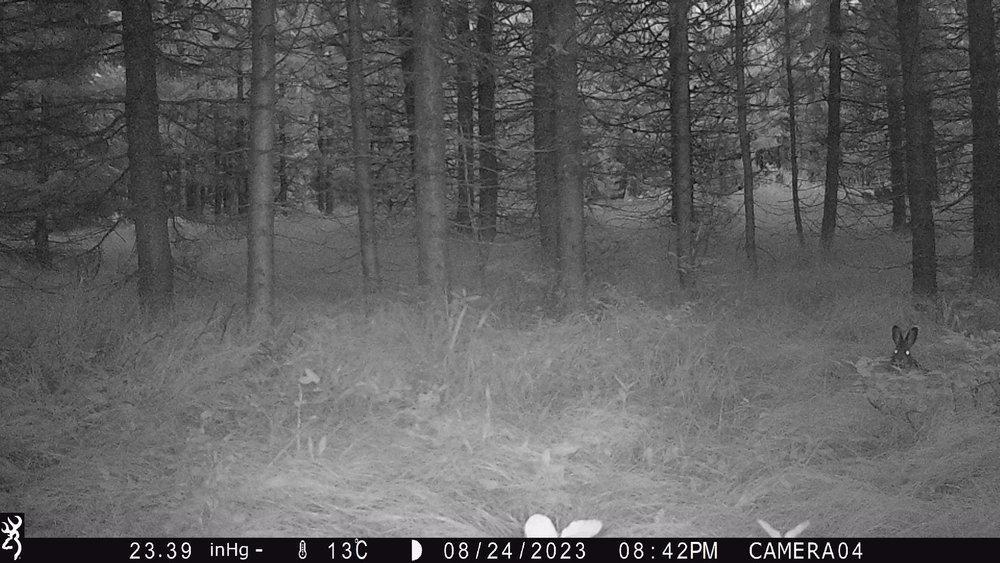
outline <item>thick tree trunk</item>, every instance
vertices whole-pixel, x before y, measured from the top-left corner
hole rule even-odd
[[[577,17],[575,0],[555,0],[552,15],[553,44],[557,46],[554,58],[554,68],[555,86],[554,90],[557,179],[559,194],[559,281],[564,310],[574,311],[582,309],[586,299],[585,256],[583,210],[584,198],[582,182],[580,111],[581,102],[578,90],[577,67],[578,50],[577,37]]]
[[[927,159],[929,141],[926,137],[930,100],[922,74],[922,56],[920,40],[921,28],[919,20],[920,0],[896,0],[898,15],[904,99],[908,193],[910,202],[912,235],[912,289],[915,294],[925,296],[934,296],[937,290],[935,229],[931,199],[934,192],[932,168],[934,164]]]
[[[907,228],[906,169],[905,130],[902,94],[899,76],[894,72],[887,82],[886,94],[887,116],[887,132],[889,147],[890,181],[892,224],[893,231],[899,231]]]
[[[971,83],[970,89],[972,105],[973,155],[972,185],[973,203],[973,256],[975,269],[979,275],[997,278],[1000,274],[1000,167],[997,159],[1000,154],[1000,132],[998,128],[998,110],[997,105],[998,83],[995,43],[995,22],[991,0],[967,0]]]
[[[135,224],[139,271],[138,290],[141,304],[153,313],[171,309],[173,300],[173,264],[167,227],[168,214],[166,206],[160,160],[161,153],[158,120],[156,32],[153,23],[150,0],[121,0],[125,75],[125,118],[128,142],[130,211]]]
[[[829,43],[828,47],[829,65],[829,82],[827,108],[826,170],[823,213],[821,228],[821,245],[824,251],[831,251],[837,222],[839,187],[839,172],[841,157],[841,42],[842,36],[840,0],[829,0],[828,24],[829,28]]]
[[[443,30],[440,0],[413,0],[414,28],[414,77],[416,141],[416,176],[419,283],[438,296],[445,296],[448,290],[447,251],[447,214],[443,88],[442,83],[442,64],[439,54],[439,45]]]
[[[676,266],[680,287],[686,288],[691,286],[694,261],[692,217],[693,213],[693,186],[691,166],[691,128],[689,70],[689,53],[688,32],[689,0],[677,0],[671,3],[669,47],[670,52],[671,100],[671,137],[672,145],[671,176],[674,198],[672,204],[676,235]]]
[[[937,201],[939,198],[938,189],[937,166],[936,139],[936,134],[933,121],[933,113],[932,100],[928,90],[926,113],[923,123],[924,128],[923,133],[925,154],[924,152],[924,160],[926,164],[926,170],[929,176],[930,201]]]
[[[273,323],[274,285],[274,171],[275,111],[276,100],[275,87],[275,0],[251,0],[251,44],[252,49],[249,198],[248,231],[248,311],[251,325],[269,326]]]
[[[348,76],[354,158],[354,173],[357,190],[360,245],[364,280],[366,292],[370,292],[376,289],[380,283],[380,273],[377,255],[373,189],[370,176],[370,136],[365,101],[364,60],[365,54],[362,27],[360,0],[347,0],[348,32]]]

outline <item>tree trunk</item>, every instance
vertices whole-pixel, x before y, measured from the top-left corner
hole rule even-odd
[[[453,0],[454,18],[458,52],[455,56],[457,125],[458,129],[456,141],[457,147],[457,196],[455,222],[459,228],[473,234],[474,222],[474,175],[475,159],[473,126],[474,120],[473,77],[474,73],[472,35],[469,19],[468,0]]]
[[[996,159],[1000,153],[1000,132],[998,128],[998,111],[997,104],[998,84],[995,42],[995,24],[991,0],[967,0],[971,83],[970,88],[972,106],[973,156],[972,183],[973,205],[973,261],[978,275],[996,278],[1000,275],[1000,170]]]
[[[241,113],[244,97],[243,73],[240,67],[237,76],[236,85],[237,89],[236,98],[237,103],[235,133],[229,138],[230,132],[224,129],[226,137],[226,145],[230,150],[226,159],[227,165],[227,174],[226,178],[227,186],[226,212],[233,219],[245,211],[244,179],[245,180],[246,161],[244,157],[244,126]]]
[[[827,118],[828,131],[826,142],[826,170],[823,213],[821,228],[821,245],[824,251],[831,251],[836,226],[839,189],[839,170],[841,158],[841,51],[840,47],[842,36],[840,0],[829,0],[829,14],[828,18],[829,34],[828,52],[829,56],[829,78]]]
[[[899,231],[907,228],[906,171],[905,131],[902,94],[899,78],[894,71],[892,76],[887,80],[886,95],[890,174],[892,223],[892,231]]]
[[[377,255],[373,189],[370,177],[370,137],[367,114],[365,107],[364,56],[365,58],[360,0],[347,0],[348,34],[348,74],[353,146],[354,152],[354,171],[358,203],[359,235],[364,281],[366,293],[373,292],[380,283],[380,274]]]
[[[670,55],[669,68],[671,83],[671,140],[672,144],[671,175],[674,198],[672,204],[676,234],[676,266],[680,288],[689,288],[693,283],[694,250],[692,217],[693,213],[693,186],[691,166],[691,124],[689,74],[689,49],[688,32],[689,0],[676,0],[671,3],[669,46]]]
[[[316,103],[317,151],[316,158],[316,168],[313,186],[316,196],[318,210],[328,216],[333,212],[332,189],[330,178],[330,160],[329,149],[331,142],[331,134],[329,130],[326,104],[325,100],[317,99]]]
[[[224,152],[222,128],[222,117],[220,112],[216,112],[212,120],[213,126],[213,141],[211,183],[213,206],[213,214],[215,218],[221,217],[225,211],[225,201],[228,179],[228,175],[225,171],[227,166]]]
[[[250,156],[248,128],[249,123],[246,117],[253,109],[245,109],[247,97],[245,91],[246,73],[242,67],[242,59],[237,81],[237,99],[238,115],[237,120],[235,163],[234,165],[236,182],[237,208],[237,215],[243,215],[249,212],[250,200],[250,180],[249,176],[250,166],[249,160]],[[273,133],[272,135],[272,148],[273,146]]]
[[[180,162],[181,169],[182,189],[184,196],[184,210],[195,216],[201,216],[202,212],[201,187],[198,178],[198,161],[195,155],[189,152],[182,155]]]
[[[932,100],[928,93],[926,115],[923,123],[924,129],[923,133],[925,154],[924,158],[930,180],[928,185],[931,191],[929,195],[931,201],[938,201],[939,197],[938,190],[937,169],[936,136],[933,121],[933,113]]]
[[[248,311],[251,325],[268,326],[273,325],[274,281],[274,183],[275,107],[276,103],[275,84],[275,0],[251,0],[251,40],[252,44],[250,150],[248,237]]]
[[[735,33],[735,58],[737,113],[737,125],[743,171],[745,227],[745,248],[749,269],[752,276],[756,277],[759,269],[756,244],[755,227],[754,186],[749,134],[747,124],[748,115],[746,86],[745,81],[744,22],[745,0],[736,0],[735,5],[736,28]]]
[[[415,155],[416,145],[415,96],[414,81],[415,48],[414,43],[414,0],[395,0],[398,14],[398,36],[401,43],[400,66],[404,87],[403,98],[408,136],[408,148],[410,156],[410,172],[416,174],[416,169]]]
[[[171,308],[173,300],[173,264],[167,227],[167,212],[160,161],[160,140],[158,127],[157,62],[156,37],[150,0],[121,0],[125,75],[125,117],[128,145],[131,214],[135,224],[138,265],[138,291],[141,304],[153,313],[162,312]]]
[[[285,204],[288,200],[288,195],[291,185],[289,174],[289,168],[287,155],[288,143],[288,120],[285,111],[276,108],[277,130],[277,161],[278,183],[279,188],[274,200],[278,204]],[[285,85],[282,83],[278,85],[278,97],[279,101],[284,98],[285,92]]]
[[[415,156],[416,174],[419,283],[427,287],[432,295],[445,296],[448,290],[447,253],[447,212],[445,155],[444,113],[441,60],[439,54],[439,45],[443,30],[440,0],[413,0],[414,28],[414,75],[416,150]]]
[[[495,66],[493,60],[494,44],[494,11],[493,0],[480,0],[477,21],[477,40],[479,52],[481,57],[478,72],[478,118],[480,151],[479,152],[479,180],[480,184],[479,205],[480,224],[482,240],[493,241],[497,233],[499,177],[499,162],[496,143],[496,83]]]
[[[555,86],[554,90],[557,181],[559,196],[559,281],[564,310],[577,311],[583,307],[586,297],[585,264],[585,246],[584,241],[582,168],[580,159],[581,133],[579,120],[581,102],[578,90],[577,67],[578,50],[576,22],[577,18],[575,0],[555,0],[552,13],[553,44],[555,48],[554,71]]]
[[[532,47],[533,69],[533,124],[534,164],[536,195],[536,209],[538,214],[540,239],[543,255],[551,259],[558,258],[559,193],[557,187],[557,177],[555,120],[553,42],[552,17],[554,0],[532,0]]]
[[[921,28],[919,20],[920,0],[896,0],[898,16],[904,100],[908,193],[910,202],[912,235],[912,290],[916,295],[933,296],[937,292],[935,228],[931,203],[931,196],[934,191],[932,169],[933,164],[927,160],[928,151],[926,133],[926,123],[929,118],[930,98],[923,80],[922,57],[920,39]]]
[[[800,245],[805,245],[805,240],[801,212],[801,205],[799,191],[799,174],[797,154],[797,126],[795,84],[793,74],[792,54],[793,46],[791,34],[791,14],[789,0],[782,0],[783,16],[784,54],[784,64],[786,77],[787,101],[787,108],[789,120],[789,131],[792,204],[796,232]]]
[[[887,154],[889,167],[889,189],[888,193],[891,210],[893,231],[897,232],[907,228],[906,175],[906,159],[904,141],[904,119],[899,51],[898,18],[895,12],[895,3],[881,0],[865,0],[862,5],[862,10],[870,14],[871,24],[868,31],[885,87],[886,135],[888,146]]]

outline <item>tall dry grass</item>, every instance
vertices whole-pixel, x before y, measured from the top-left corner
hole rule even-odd
[[[246,330],[238,275],[241,248],[234,240],[191,247],[174,315],[156,323],[140,314],[129,288],[97,283],[51,293],[21,292],[0,304],[5,323],[0,368],[0,409],[8,422],[0,439],[0,505],[25,509],[39,535],[238,535],[312,533],[319,535],[515,535],[529,514],[542,511],[563,524],[575,518],[602,518],[610,535],[755,535],[758,516],[783,529],[810,518],[807,535],[992,535],[999,527],[1000,438],[994,414],[984,407],[942,412],[921,429],[907,428],[872,408],[856,389],[858,358],[884,358],[891,352],[890,325],[921,324],[916,356],[929,369],[996,373],[996,342],[983,330],[963,335],[962,328],[996,326],[995,288],[946,285],[943,300],[929,306],[908,298],[908,269],[884,267],[906,251],[906,240],[889,236],[854,243],[853,250],[822,259],[793,245],[771,244],[760,279],[748,279],[739,268],[738,246],[720,251],[702,264],[700,293],[680,304],[663,274],[669,271],[656,230],[604,232],[608,245],[590,257],[594,296],[586,312],[558,319],[547,312],[549,281],[531,274],[533,257],[508,251],[501,274],[448,300],[422,302],[397,283],[376,297],[355,296],[343,289],[359,285],[334,272],[340,298],[332,299],[317,274],[330,246],[297,248],[308,229],[299,224],[286,239],[285,260],[300,252],[295,278],[284,281],[278,326],[264,333]],[[408,272],[408,245],[398,242],[394,273]]]

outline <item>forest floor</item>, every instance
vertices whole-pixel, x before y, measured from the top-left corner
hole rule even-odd
[[[668,254],[671,243],[655,198],[615,202],[588,208],[588,268],[594,296],[585,314],[552,315],[553,271],[540,264],[530,226],[513,226],[492,245],[479,245],[455,232],[451,242],[455,299],[428,306],[415,296],[415,248],[408,214],[381,220],[379,247],[386,287],[372,298],[361,294],[355,218],[298,213],[277,220],[278,326],[266,335],[243,328],[246,247],[239,228],[178,222],[172,233],[178,265],[176,311],[168,322],[150,323],[135,312],[132,240],[126,228],[104,240],[101,273],[87,278],[74,262],[43,271],[5,257],[0,280],[0,367],[0,510],[25,511],[31,536],[520,536],[531,513],[549,514],[561,527],[576,519],[601,519],[606,537],[763,536],[758,517],[783,530],[809,520],[804,536],[1000,536],[1000,335],[1000,288],[967,282],[968,235],[948,227],[939,230],[941,298],[932,304],[910,298],[909,238],[888,231],[885,206],[873,202],[844,207],[833,253],[823,259],[814,235],[798,246],[783,181],[758,190],[760,273],[755,280],[744,268],[739,192],[704,209],[696,289],[678,292]],[[891,325],[922,329],[913,353],[926,371],[910,376],[881,366],[892,352]],[[807,233],[818,229],[817,190],[805,190]]]

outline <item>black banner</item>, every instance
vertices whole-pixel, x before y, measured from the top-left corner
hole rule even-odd
[[[15,542],[7,541],[0,553],[0,563],[14,560],[15,548],[20,548],[17,561],[66,561],[93,560],[105,562],[259,562],[270,561],[293,562],[384,562],[543,561],[589,562],[742,561],[892,561],[911,558],[945,560],[956,558],[979,560],[985,553],[993,557],[1000,552],[1000,539],[784,539],[748,538],[699,539],[655,538],[528,539],[522,538],[490,539],[436,539],[310,538],[288,539],[222,538],[108,538],[102,539],[26,538],[22,536]]]

